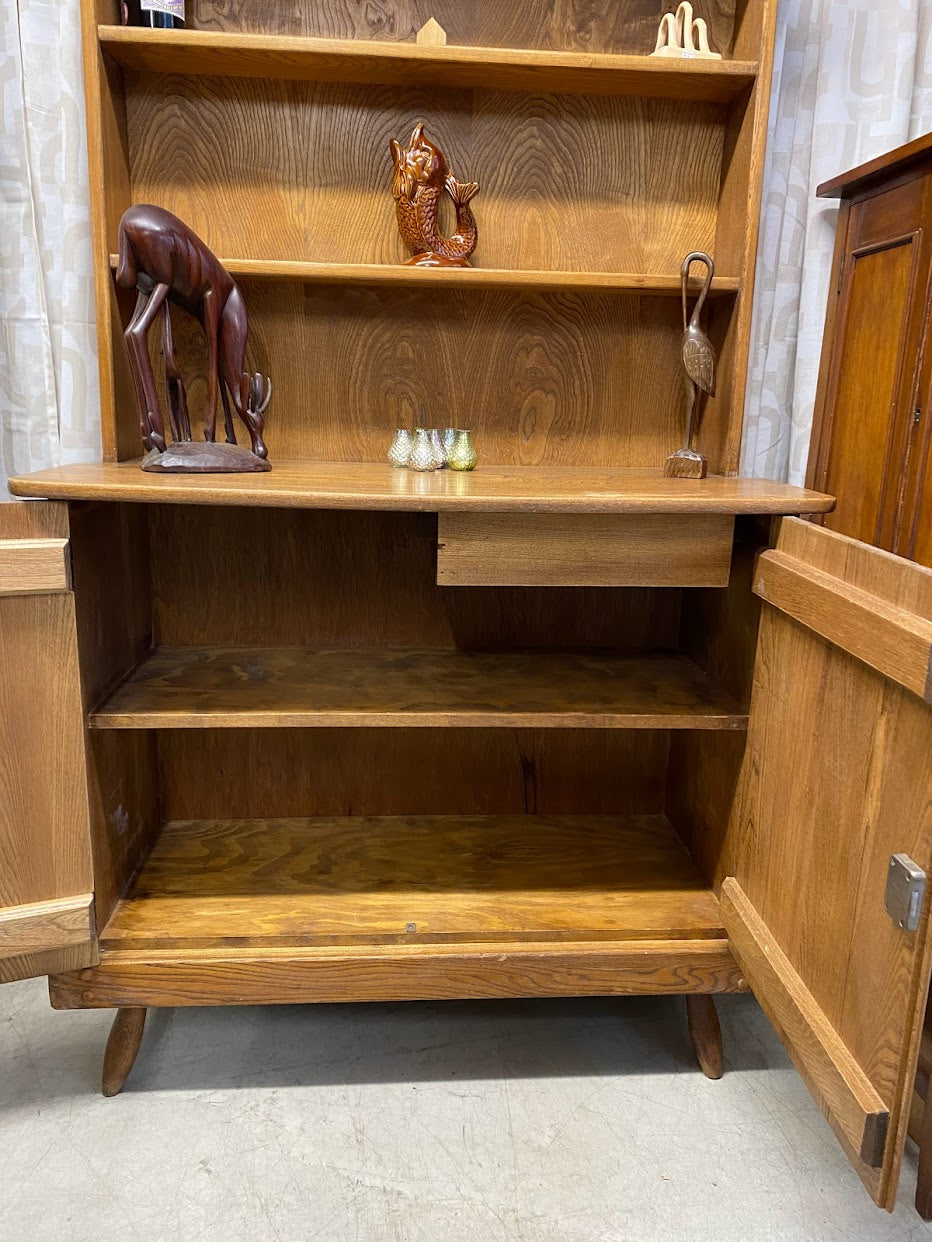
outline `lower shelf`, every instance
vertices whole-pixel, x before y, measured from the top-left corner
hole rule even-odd
[[[718,902],[663,815],[627,816],[445,816],[169,822],[148,861],[102,933],[98,966],[51,979],[51,1002],[58,1008],[353,1001],[721,992],[745,989],[721,924]]]
[[[156,648],[90,718],[91,728],[102,729],[403,726],[747,729],[747,713],[691,660],[676,652],[624,655],[608,653],[486,652],[437,649],[315,650],[293,647],[253,648],[182,648]]]
[[[439,816],[203,821],[167,823],[148,861],[102,933],[101,949],[334,946],[502,941],[551,941],[715,938],[724,936],[717,901],[664,816]]]

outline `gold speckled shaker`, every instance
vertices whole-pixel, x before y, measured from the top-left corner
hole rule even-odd
[[[440,432],[437,428],[429,429],[429,436],[433,452],[436,469],[442,469],[446,464],[446,457]]]
[[[416,471],[430,471],[437,468],[434,451],[427,428],[420,427],[415,429],[413,446],[407,463],[410,468]]]
[[[470,431],[466,429],[456,429],[452,451],[448,454],[447,463],[452,470],[459,471],[471,471],[477,466],[477,454],[470,438]]]

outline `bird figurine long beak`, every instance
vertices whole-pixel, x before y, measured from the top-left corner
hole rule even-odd
[[[708,464],[706,458],[692,448],[693,423],[699,391],[708,395],[715,395],[715,354],[709,339],[699,326],[700,315],[714,276],[714,263],[711,257],[703,252],[692,252],[685,257],[681,266],[681,284],[683,319],[682,358],[689,387],[689,401],[687,411],[684,447],[669,456],[664,467],[664,476],[697,479],[706,478]],[[691,315],[687,321],[687,290],[690,266],[694,261],[706,264],[706,277]]]

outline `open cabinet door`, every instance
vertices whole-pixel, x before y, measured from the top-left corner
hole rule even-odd
[[[97,948],[93,925],[93,889],[82,702],[80,688],[74,603],[70,585],[67,506],[53,503],[0,504],[0,982],[96,964]]]
[[[748,742],[728,831],[722,910],[732,949],[752,989],[876,1202],[892,1208],[905,1141],[908,1107],[930,974],[929,897],[891,858],[903,854],[926,873],[932,866],[932,710],[929,705],[932,638],[932,571],[798,519],[782,519],[775,547],[760,554],[755,571],[754,592],[764,600],[752,698]]]

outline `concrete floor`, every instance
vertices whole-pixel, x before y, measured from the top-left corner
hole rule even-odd
[[[892,1217],[873,1207],[751,997],[726,997],[720,1003],[726,1040],[726,1076],[712,1084],[693,1067],[680,1001],[652,999],[160,1011],[151,1015],[139,1060],[124,1095],[108,1102],[96,1092],[109,1017],[105,1012],[54,1013],[41,981],[0,987],[0,1238],[5,1242],[311,1242],[650,1242],[932,1239],[911,1206],[916,1160],[908,1151],[899,1203]]]

